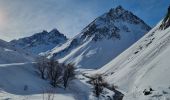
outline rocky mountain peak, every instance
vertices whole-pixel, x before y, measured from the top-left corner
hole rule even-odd
[[[121,31],[127,32],[131,32],[132,31],[132,27],[129,26],[131,25],[140,26],[142,28],[147,31],[149,31],[151,28],[146,23],[131,12],[127,10],[125,10],[122,6],[118,6],[118,7],[110,9],[109,12],[108,12],[97,18],[85,28],[83,29],[82,34],[82,38],[91,37],[93,36],[94,37],[93,40],[96,41],[103,39],[103,38],[107,39],[111,39],[116,38],[120,39],[121,37],[119,33]]]
[[[23,38],[16,40],[11,41],[12,44],[17,47],[25,49],[32,53],[37,54],[42,53],[40,52],[45,52],[49,50],[58,45],[62,45],[61,44],[66,42],[67,41],[67,37],[63,34],[58,31],[57,29],[55,29],[51,30],[50,32],[48,32],[45,30],[41,31],[43,32],[36,33],[33,35],[32,36]]]
[[[43,30],[42,33],[48,33],[47,30]]]
[[[54,29],[52,29],[49,33],[57,34],[61,34],[56,28]]]
[[[49,32],[49,36],[53,36],[60,37],[67,38],[64,34],[60,33],[57,29],[54,29]]]
[[[108,13],[108,14],[113,15],[111,14],[115,15],[115,12],[117,14],[121,14],[125,12],[126,10],[121,6],[119,6],[115,8],[111,8]]]

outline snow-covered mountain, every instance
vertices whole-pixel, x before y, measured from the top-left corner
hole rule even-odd
[[[16,63],[24,62],[28,62],[33,61],[33,58],[31,54],[30,56],[30,54],[23,51],[19,49],[15,48],[10,45],[11,44],[2,40],[0,40],[0,64]]]
[[[96,72],[97,73],[102,73],[110,84],[114,84],[118,86],[121,91],[125,94],[124,100],[168,100],[170,97],[170,77],[169,79],[170,73],[170,21],[170,8],[169,11],[166,18],[165,18],[156,25],[153,29],[137,42],[117,57]],[[142,92],[145,92],[152,93],[147,95]],[[94,74],[94,72],[91,73]]]
[[[104,14],[97,18],[85,28],[82,31],[82,32],[61,46],[53,49],[47,53],[49,58],[53,57],[57,59],[61,62],[74,62],[77,66],[85,68],[99,68],[101,67],[110,61],[130,46],[139,39],[147,32],[150,30],[150,27],[142,20],[129,11],[126,10],[120,6],[116,8],[110,9],[110,11]]]
[[[59,46],[67,41],[67,37],[65,36],[56,29],[53,29],[53,30],[49,32],[45,31],[38,33],[35,34],[29,37],[22,38],[17,40],[12,40],[10,43],[14,45],[16,47],[21,48],[29,52],[34,54],[38,54],[42,52],[45,52],[52,49],[53,48],[57,46]]]

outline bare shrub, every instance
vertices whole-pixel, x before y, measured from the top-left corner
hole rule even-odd
[[[41,56],[37,58],[36,61],[35,67],[40,75],[42,79],[45,79],[46,74],[46,70],[48,66],[48,60],[45,56]]]
[[[75,78],[75,68],[74,64],[67,64],[69,65],[65,65],[63,76],[63,80],[64,88],[66,89],[68,85],[69,81],[70,81]]]
[[[104,79],[102,76],[103,75],[97,74],[93,76],[92,77],[90,81],[90,82],[93,86],[94,91],[93,91],[97,98],[98,96],[99,98],[100,94],[103,92],[104,87],[107,87],[108,85],[108,84]]]
[[[63,71],[61,64],[58,63],[58,61],[56,61],[53,59],[51,59],[48,65],[47,69],[48,79],[50,80],[50,84],[54,87],[58,86],[56,85],[60,83],[61,83],[62,73],[62,69]]]
[[[42,57],[38,57],[36,61],[37,61],[36,65],[36,69],[38,69],[38,73],[40,74],[42,79],[47,79],[49,80],[51,85],[54,87],[58,86],[62,83],[63,86],[64,84],[64,89],[65,87],[65,90],[68,85],[69,81],[70,81],[75,78],[75,68],[74,64],[69,64],[65,65],[64,63],[60,63],[57,61],[53,59],[50,59],[50,60],[46,58],[44,57],[46,56],[40,56]]]
[[[111,90],[115,91],[118,87],[118,86],[113,84],[111,87]]]

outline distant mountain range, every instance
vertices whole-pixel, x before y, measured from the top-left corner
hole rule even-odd
[[[52,49],[53,48],[57,46],[59,46],[67,41],[67,37],[65,36],[56,29],[53,29],[53,30],[49,32],[45,31],[38,33],[35,34],[29,37],[22,38],[17,40],[12,40],[10,43],[14,46],[18,48],[21,48],[33,54],[38,54],[42,52],[45,52]]]

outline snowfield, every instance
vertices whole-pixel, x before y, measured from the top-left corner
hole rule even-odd
[[[49,100],[48,97],[49,95],[52,99],[53,97],[55,98],[50,100],[98,100],[94,95],[92,92],[92,86],[89,84],[87,84],[88,79],[79,74],[77,79],[73,80],[69,85],[69,87],[65,90],[61,87],[54,88],[50,85],[48,81],[42,80],[35,71],[35,68],[33,67],[33,63],[13,63],[9,64],[0,64],[0,76],[2,76],[4,77],[0,77],[0,100]],[[107,96],[113,96],[114,94],[115,93],[107,89],[104,89],[106,97],[100,97],[102,100],[108,98]]]
[[[20,63],[27,62],[31,61],[30,62],[34,60],[34,56],[26,52],[25,52],[22,50],[11,46],[11,44],[2,40],[0,40],[0,64],[15,63]]]
[[[70,89],[69,87],[66,91],[62,88],[52,88],[48,82],[41,79],[36,73],[32,63],[15,63],[13,64],[1,64],[0,67],[0,100],[48,100],[46,99],[49,95],[49,93],[55,94],[54,95],[54,100],[86,100],[88,99],[83,99],[82,96],[88,97],[84,91],[88,90],[86,89],[84,90],[80,88],[83,88],[83,84],[80,81],[76,80],[71,83],[73,84],[70,84]],[[82,85],[81,86],[81,87],[78,86]]]
[[[35,56],[32,55],[2,40],[0,40],[0,100],[50,100],[47,98],[51,96],[51,100],[114,100],[112,99],[119,96],[125,100],[170,100],[170,25],[170,9],[169,7],[168,17],[164,18],[167,20],[161,20],[153,29],[149,31],[150,27],[135,15],[119,6],[119,7],[112,9],[95,20],[83,29],[81,33],[66,42],[67,38],[56,30],[51,31],[50,37],[57,36],[61,36],[56,42],[54,38],[46,42],[55,42],[51,44],[58,44],[55,48],[51,49],[54,45],[51,45],[50,50],[44,53],[44,48],[48,47],[50,43],[44,46],[44,41],[40,38],[36,42],[27,37],[14,42],[23,42],[29,52],[30,49],[32,53],[45,55],[49,58],[54,58],[63,63],[74,63],[77,68],[76,71],[76,78],[70,82],[66,90],[64,89],[62,85],[55,88],[50,85],[49,80],[45,80],[41,79],[35,68]],[[102,78],[98,78],[97,82],[103,84],[107,82],[108,84],[104,86],[103,91],[98,98],[95,97],[94,92],[93,82],[90,82],[90,79],[95,79],[91,77],[98,74],[104,76],[104,82],[101,82]],[[42,37],[48,40],[49,36],[48,32],[43,33],[43,32],[32,36],[32,38]],[[59,42],[64,43],[60,46]],[[28,42],[24,42],[28,39]],[[17,46],[23,46],[22,44]]]

